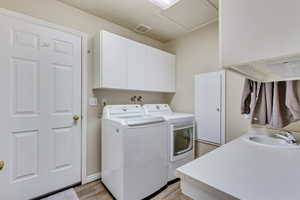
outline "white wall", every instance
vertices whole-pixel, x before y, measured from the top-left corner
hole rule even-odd
[[[1,0],[0,7],[28,15],[54,23],[78,30],[87,33],[89,37],[89,49],[92,49],[92,36],[98,31],[103,29],[123,36],[161,49],[164,45],[158,41],[149,38],[138,34],[132,31],[92,15],[86,13],[78,9],[69,6],[55,0]],[[100,129],[99,108],[95,107],[88,107],[88,121],[87,144],[87,174],[90,175],[100,171]],[[143,95],[147,103],[166,103],[167,99],[164,94],[156,93],[152,93],[109,91],[98,90],[93,92],[92,87],[93,83],[92,54],[89,54],[88,61],[88,96],[95,96],[101,98],[105,97],[108,101],[108,103],[117,104],[126,104],[130,102],[129,99],[131,95]]]
[[[299,39],[300,29],[299,22],[300,14],[299,9],[300,5],[300,1],[294,0],[283,1],[265,0],[221,0],[220,3],[221,35],[222,51],[222,64],[226,66],[279,57],[289,55],[299,54],[300,50]]]

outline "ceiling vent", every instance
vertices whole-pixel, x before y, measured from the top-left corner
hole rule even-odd
[[[151,29],[152,31],[152,28],[148,26],[141,24],[140,24],[136,26],[134,30],[134,31],[139,33],[144,34],[150,31]]]

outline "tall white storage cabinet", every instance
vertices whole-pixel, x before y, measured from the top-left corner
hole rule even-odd
[[[195,113],[197,129],[197,140],[203,141],[215,144],[224,144],[225,142],[224,116],[225,110],[225,94],[224,96],[225,88],[225,72],[223,71],[221,72],[214,72],[196,75],[195,78]]]
[[[248,131],[250,125],[249,120],[244,118],[240,113],[240,107],[242,91],[244,80],[242,76],[227,70],[221,70],[223,71],[199,74],[195,76],[195,107],[196,127],[196,140],[200,143],[200,148],[203,143],[212,144],[215,146],[219,146],[236,138],[244,134]],[[202,152],[205,145],[202,145],[203,149],[199,148]]]
[[[106,31],[100,31],[95,37],[94,49],[95,65],[95,81],[94,88],[103,88],[114,89],[133,90],[165,92],[175,92],[175,55],[163,51],[122,37]]]
[[[248,131],[250,124],[248,119],[246,119],[241,115],[240,110],[241,98],[244,80],[242,76],[227,70],[222,70],[224,71],[199,74],[195,76],[195,112],[197,129],[196,130],[196,140],[205,143],[209,143],[217,145],[220,145],[230,141],[244,134]]]

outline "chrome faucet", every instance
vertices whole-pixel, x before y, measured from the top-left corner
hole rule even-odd
[[[134,96],[130,98],[131,103],[136,104],[137,104],[137,96]]]
[[[274,134],[274,136],[280,138],[284,140],[290,144],[292,144],[296,143],[296,139],[290,132],[286,131],[285,132],[279,133]]]
[[[144,105],[143,98],[144,97],[140,96],[137,98],[137,102],[142,106]]]

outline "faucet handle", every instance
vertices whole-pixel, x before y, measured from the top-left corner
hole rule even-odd
[[[280,138],[286,141],[290,140],[286,135],[279,133],[275,133],[274,135],[275,137]]]
[[[140,95],[137,99],[137,101],[143,101],[143,97],[141,96]]]
[[[143,105],[143,98],[144,97],[140,96],[137,98],[137,102],[141,104],[139,105]]]

